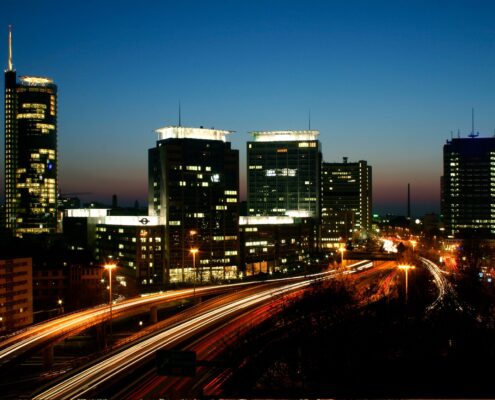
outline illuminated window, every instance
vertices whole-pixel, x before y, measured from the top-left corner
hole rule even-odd
[[[220,181],[220,177],[219,174],[212,174],[211,177],[211,181],[214,182],[218,182]]]

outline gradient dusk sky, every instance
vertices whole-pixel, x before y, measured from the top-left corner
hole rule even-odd
[[[153,129],[178,123],[178,104],[180,99],[183,125],[235,130],[231,137],[232,147],[241,150],[241,196],[245,194],[245,151],[251,130],[307,129],[311,109],[311,128],[320,130],[324,161],[341,161],[344,155],[351,161],[365,159],[373,168],[373,211],[405,214],[407,183],[411,182],[413,215],[439,211],[442,146],[454,131],[464,137],[471,131],[471,107],[475,107],[476,129],[483,137],[495,134],[495,1],[302,1],[280,0],[252,1],[150,1],[102,0],[58,1],[4,0],[0,2],[0,58],[6,68],[8,24],[13,24],[13,59],[18,75],[39,75],[53,78],[59,89],[59,184],[61,192],[91,192],[83,201],[95,199],[110,203],[112,194],[117,193],[121,204],[146,203],[147,183],[147,152],[157,141]],[[3,133],[0,174],[3,199]]]

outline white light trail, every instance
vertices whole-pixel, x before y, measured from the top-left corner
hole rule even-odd
[[[221,319],[238,311],[267,301],[274,297],[306,287],[316,281],[330,279],[336,274],[335,270],[311,275],[307,280],[301,282],[289,283],[281,287],[265,289],[260,292],[232,302],[225,305],[219,305],[214,309],[184,322],[130,347],[106,359],[71,377],[38,395],[33,399],[67,399],[80,398],[103,383],[124,372],[138,363],[152,356],[159,349],[179,341],[200,330],[213,324]],[[368,260],[351,265],[349,271],[353,271],[362,266],[370,267]],[[293,277],[286,280],[300,279],[302,277]]]

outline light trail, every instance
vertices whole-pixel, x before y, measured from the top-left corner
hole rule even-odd
[[[336,274],[334,270],[309,276],[303,282],[285,283],[282,287],[272,288],[259,287],[260,293],[251,294],[246,297],[223,304],[170,328],[105,359],[95,364],[37,395],[34,399],[66,399],[83,397],[96,389],[101,385],[108,382],[115,377],[122,374],[152,357],[158,349],[176,344],[212,326],[225,318],[232,317],[239,312],[272,300],[294,291],[309,287],[313,282],[330,279]],[[348,266],[354,269],[370,261],[364,261]]]
[[[32,348],[76,330],[84,329],[108,320],[109,316],[109,306],[105,305],[92,309],[82,311],[71,314],[39,324],[35,325],[20,333],[9,337],[0,344],[0,366],[17,356]],[[156,305],[169,301],[192,297],[193,295],[193,289],[182,290],[160,293],[123,301],[112,306],[114,318],[126,313],[130,313],[134,310],[139,310],[139,308]],[[196,295],[206,295],[215,293],[221,291],[226,291],[250,285],[262,284],[262,280],[253,282],[244,282],[235,284],[210,286],[196,289]]]
[[[275,295],[278,295],[310,285],[312,280],[302,282],[292,283],[280,288],[265,290],[261,292],[219,307],[213,310],[156,335],[121,352],[95,365],[38,395],[33,399],[64,399],[82,397],[87,393],[119,374],[154,355],[157,350],[189,337],[193,334],[236,312],[270,299]]]
[[[42,323],[33,326],[0,342],[0,366],[32,349],[54,341],[59,338],[75,333],[108,320],[109,316],[109,305],[99,306],[99,307],[70,314]],[[124,315],[129,316],[133,313],[143,312],[143,308],[163,304],[165,302],[194,297],[194,288],[147,295],[117,303],[112,306],[113,314],[113,320]],[[204,296],[250,286],[262,285],[268,283],[281,283],[302,280],[306,277],[298,276],[286,278],[218,285],[195,288],[196,295]],[[312,274],[307,274],[308,279],[335,275],[335,270]],[[357,265],[362,263],[357,263],[350,266]]]
[[[419,258],[431,274],[438,289],[439,294],[435,301],[431,305],[427,307],[427,312],[431,311],[440,305],[448,294],[451,297],[457,305],[456,294],[454,290],[450,284],[445,276],[444,271],[437,265],[431,261],[423,257]]]

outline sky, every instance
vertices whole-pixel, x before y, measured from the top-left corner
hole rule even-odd
[[[112,195],[117,193],[120,204],[147,203],[147,155],[158,139],[153,129],[178,123],[178,103],[181,102],[182,126],[203,126],[237,131],[231,137],[232,147],[241,150],[241,197],[245,197],[246,145],[252,130],[307,130],[311,113],[311,129],[319,129],[324,161],[367,160],[373,169],[373,211],[406,214],[407,183],[411,184],[412,214],[439,212],[442,147],[453,132],[464,137],[471,132],[471,108],[475,109],[475,130],[485,137],[495,134],[495,1],[400,1],[233,0],[225,1],[36,0],[1,0],[0,5],[0,59],[6,69],[8,25],[13,24],[13,62],[18,75],[51,76],[58,86],[59,189],[63,193],[92,193],[80,196],[83,201],[98,200],[110,203]],[[3,161],[0,174],[3,187]]]

